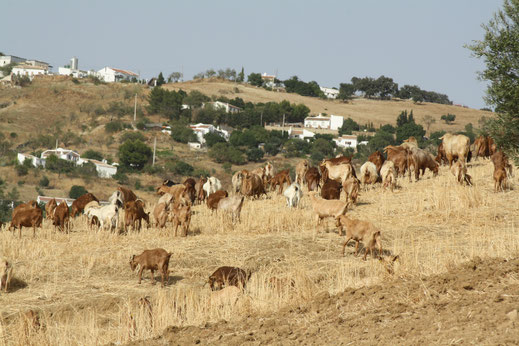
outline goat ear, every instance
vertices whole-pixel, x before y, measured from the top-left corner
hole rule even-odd
[[[392,262],[395,262],[398,258],[399,260],[399,255],[395,255],[392,260]]]

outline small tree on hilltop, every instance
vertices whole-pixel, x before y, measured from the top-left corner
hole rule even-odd
[[[446,124],[450,124],[455,121],[456,116],[454,114],[450,114],[449,112],[449,114],[441,116],[441,120],[445,121]]]
[[[144,166],[150,159],[152,155],[152,150],[145,144],[139,140],[132,141],[128,140],[119,147],[118,155],[122,165],[127,168],[133,170],[141,170]]]
[[[89,192],[85,189],[85,187],[77,185],[73,185],[70,190],[69,193],[69,197],[75,199],[76,199],[85,194]]]
[[[248,81],[251,85],[260,87],[263,85],[263,81],[261,77],[261,74],[257,73],[252,73],[248,75]]]
[[[165,80],[163,75],[161,71],[158,76],[156,86],[160,86],[164,84],[165,84]]]

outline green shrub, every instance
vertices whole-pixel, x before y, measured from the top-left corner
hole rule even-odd
[[[88,192],[85,188],[84,186],[74,185],[73,185],[70,190],[69,193],[69,197],[75,199],[76,199],[85,194]]]
[[[44,187],[48,187],[50,183],[50,182],[47,176],[43,176],[41,180],[39,182],[39,186]]]
[[[258,162],[259,161],[263,158],[264,154],[263,150],[257,148],[248,149],[246,153],[248,161]]]
[[[118,132],[123,130],[124,126],[122,122],[120,121],[112,121],[106,124],[105,125],[105,131],[108,133],[113,133]]]
[[[90,149],[89,149],[81,155],[83,159],[84,158],[97,160],[100,161],[104,160],[103,159],[103,157],[101,153],[97,151]]]

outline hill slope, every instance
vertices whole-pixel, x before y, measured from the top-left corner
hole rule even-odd
[[[469,108],[431,103],[416,104],[408,100],[393,100],[389,101],[371,100],[360,98],[355,99],[348,103],[337,100],[323,100],[318,98],[302,96],[297,94],[270,91],[245,84],[240,84],[217,79],[205,79],[165,85],[165,88],[176,90],[181,89],[185,91],[197,90],[211,96],[223,96],[230,98],[240,97],[245,101],[254,103],[275,101],[280,102],[286,99],[292,103],[302,103],[309,107],[312,114],[325,113],[350,117],[361,125],[372,121],[376,126],[384,124],[395,124],[397,115],[403,110],[413,110],[415,120],[423,125],[422,119],[424,115],[431,115],[436,119],[436,123],[431,126],[430,131],[443,130],[448,131],[461,131],[468,122],[476,126],[478,125],[478,121],[482,116],[491,117],[493,113]],[[456,121],[451,125],[447,125],[440,119],[441,115],[450,113],[456,114]]]

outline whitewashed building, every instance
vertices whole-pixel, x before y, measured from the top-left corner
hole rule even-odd
[[[289,130],[288,129],[288,134],[289,138],[295,138],[308,141],[315,136],[315,133],[305,129],[293,129],[291,126]]]
[[[320,89],[328,99],[335,99],[337,98],[339,94],[339,90],[333,88],[321,87],[320,88]]]
[[[190,127],[193,131],[197,137],[198,142],[201,144],[205,144],[205,140],[204,136],[208,133],[214,133],[218,134],[222,137],[227,141],[228,141],[229,137],[229,132],[220,128],[221,127],[215,127],[211,124],[206,124],[198,123],[200,124],[190,125]]]
[[[16,56],[6,55],[4,56],[0,56],[0,67],[2,67],[11,64],[17,64],[25,62],[27,60],[24,58],[18,57]]]
[[[138,74],[131,71],[109,67],[105,67],[97,72],[97,76],[101,79],[106,82],[119,82],[125,80],[130,81],[134,78],[139,78]]]
[[[19,153],[17,155],[17,159],[20,165],[24,164],[25,160],[27,159],[31,160],[33,166],[36,167],[41,167],[39,166],[45,167],[45,160],[29,154],[25,154]]]
[[[332,139],[336,144],[338,147],[349,148],[356,148],[358,143],[357,136],[355,135],[344,135],[337,138]]]
[[[228,113],[233,113],[231,114],[238,113],[242,110],[241,109],[240,107],[237,107],[228,103],[223,102],[219,101],[214,101],[216,102],[211,102],[205,103],[210,105],[215,109],[223,109]]]
[[[49,70],[48,67],[40,66],[27,65],[23,64],[24,65],[18,65],[14,66],[12,70],[11,75],[24,76],[28,76],[31,80],[37,75],[45,75],[49,74]]]
[[[304,127],[307,127],[319,129],[325,129],[338,130],[342,125],[344,120],[342,116],[331,115],[329,116],[323,116],[321,113],[317,116],[312,116],[305,118],[304,123]]]
[[[75,151],[61,148],[56,148],[58,149],[47,150],[42,153],[40,158],[34,156],[29,154],[18,153],[17,159],[20,164],[24,163],[25,159],[30,159],[34,167],[46,167],[46,159],[52,155],[54,155],[60,159],[66,160],[75,163],[75,165],[81,166],[85,163],[90,162],[95,165],[98,176],[104,178],[109,178],[117,173],[117,164],[109,165],[106,160],[100,161],[92,159],[82,159],[79,154]]]
[[[74,57],[70,59],[70,63],[68,66],[60,67],[58,69],[58,73],[59,75],[63,75],[72,76],[76,78],[82,78],[86,77],[90,74],[86,71],[79,70],[78,63],[78,58]]]
[[[274,75],[268,75],[267,73],[263,73],[261,76],[261,77],[263,81],[265,86],[267,87],[271,87],[271,88],[275,86],[275,82],[276,76]]]

